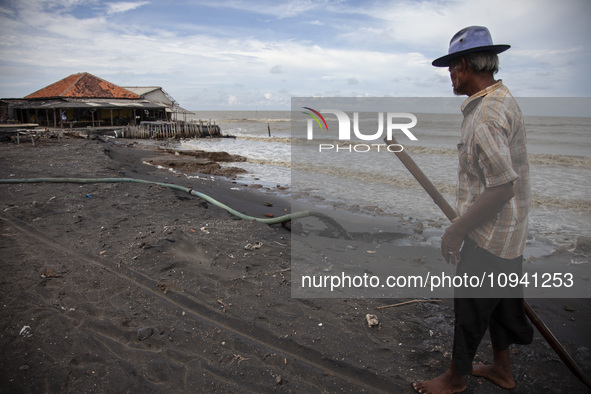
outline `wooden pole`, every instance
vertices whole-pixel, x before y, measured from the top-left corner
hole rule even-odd
[[[582,383],[591,388],[591,382],[584,374],[580,368],[562,345],[531,307],[524,299],[524,307],[526,315],[532,323],[555,351],[561,359],[576,377],[580,379]],[[451,207],[413,160],[404,150],[398,152],[394,152],[405,166],[440,208],[448,219],[452,222],[457,216],[455,210]],[[383,140],[389,145],[393,144],[398,145],[394,137],[390,140]]]
[[[591,388],[591,381],[585,376],[583,372],[559,341],[526,301],[524,299],[524,306],[526,314],[532,323],[546,340],[552,348],[571,371],[580,381],[588,387]]]

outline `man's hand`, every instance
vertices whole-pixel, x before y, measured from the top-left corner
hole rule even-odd
[[[461,257],[460,250],[465,238],[465,234],[462,234],[455,231],[453,223],[452,225],[448,227],[442,237],[441,249],[442,255],[446,262],[450,263],[455,265],[461,261]]]
[[[460,249],[464,240],[465,236],[475,229],[493,218],[514,195],[513,184],[514,183],[510,182],[499,186],[485,188],[483,192],[477,199],[467,212],[460,217],[455,219],[447,229],[442,237],[441,251],[446,262],[454,264],[459,263],[461,259],[460,253]]]

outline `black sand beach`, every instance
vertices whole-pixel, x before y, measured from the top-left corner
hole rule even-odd
[[[413,392],[409,383],[442,374],[450,361],[453,314],[452,301],[413,303],[377,311],[375,307],[409,301],[405,299],[296,299],[290,297],[290,232],[282,226],[240,220],[221,209],[191,195],[160,186],[130,183],[81,184],[0,184],[0,325],[0,392],[102,393],[253,392]],[[183,171],[216,171],[215,165],[200,169],[194,159],[144,145],[123,146],[89,139],[63,138],[36,143],[0,143],[0,178],[72,177],[89,178],[130,177],[192,187],[246,214],[259,217],[289,213],[289,201],[217,176],[206,175],[190,179],[141,161],[182,165]],[[533,345],[511,348],[516,386],[512,393],[585,392],[587,388],[574,377],[537,331]],[[530,303],[587,374],[591,376],[591,301],[532,299]],[[469,376],[467,393],[506,392],[485,380]],[[477,362],[491,363],[490,342],[486,336],[476,357]],[[418,247],[416,253],[433,260],[439,259],[439,250]],[[369,313],[378,315],[380,325],[369,328],[365,316]],[[570,252],[565,250],[545,259],[565,259]]]

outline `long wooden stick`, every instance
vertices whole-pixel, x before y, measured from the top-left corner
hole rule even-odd
[[[583,383],[587,386],[591,388],[591,382],[584,374],[574,360],[554,335],[534,311],[526,300],[524,300],[524,306],[525,312],[528,318],[575,376]],[[404,150],[398,152],[394,152],[409,171],[421,185],[450,221],[453,221],[457,216],[456,212],[448,203],[414,161]],[[385,140],[386,144],[398,144],[394,137],[390,140]]]
[[[441,302],[441,300],[425,299],[413,299],[415,300],[411,300],[394,304],[376,307],[375,309],[378,310],[387,308],[396,307],[412,303],[429,302]]]

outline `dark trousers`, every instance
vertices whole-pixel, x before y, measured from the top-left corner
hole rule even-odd
[[[487,329],[489,330],[493,349],[498,351],[505,350],[510,344],[530,344],[533,339],[533,328],[525,313],[523,303],[523,296],[514,298],[504,298],[508,295],[513,296],[518,292],[510,293],[499,287],[491,289],[464,289],[457,291],[454,300],[455,319],[453,352],[452,356],[457,372],[461,374],[469,374],[472,370],[473,359],[480,343]],[[500,273],[521,273],[522,257],[509,260],[498,257],[477,246],[474,241],[467,239],[462,249],[462,259],[457,268],[456,275],[477,275],[481,278],[483,272],[492,273],[494,278]]]

